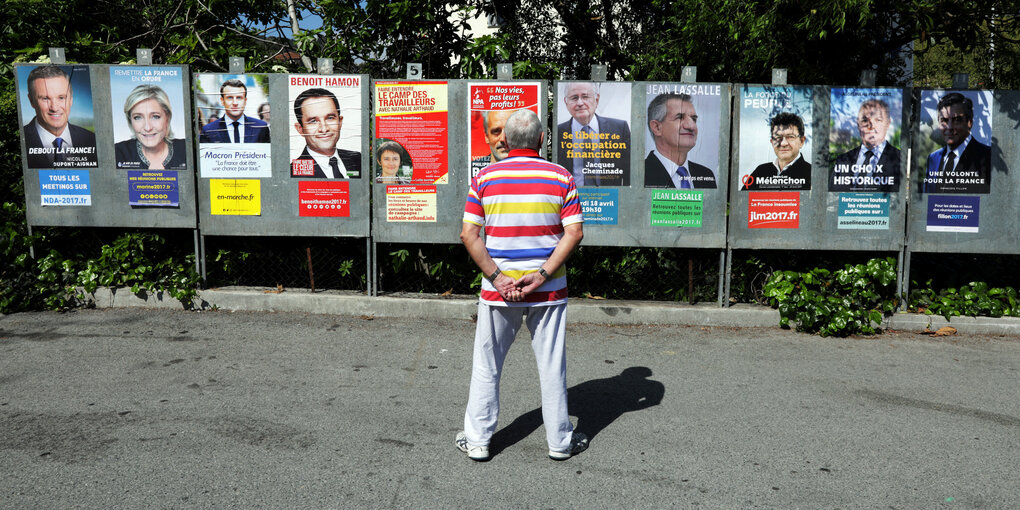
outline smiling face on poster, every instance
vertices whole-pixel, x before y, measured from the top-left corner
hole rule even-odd
[[[413,171],[413,162],[409,153],[401,144],[393,140],[383,138],[376,141],[374,153],[376,168],[376,182],[386,184],[411,184]]]
[[[920,190],[925,193],[947,193],[986,194],[990,192],[991,169],[992,93],[987,90],[926,90],[921,92],[920,119],[920,134],[915,152],[917,168],[925,168],[919,180]]]
[[[671,84],[648,84],[646,92],[647,110],[645,173],[645,187],[685,189],[717,188],[721,85]]]
[[[115,145],[116,168],[133,169],[184,169],[186,165],[187,146],[185,134],[185,124],[189,118],[184,106],[183,79],[180,68],[147,66],[130,67],[124,66],[112,66],[110,70],[111,99],[111,115]]]
[[[288,77],[289,94],[290,174],[292,178],[349,179],[361,177],[362,153],[362,85],[360,76],[338,76],[292,75]]]
[[[84,65],[47,65],[17,66],[22,132],[27,150],[27,167],[32,168],[93,168],[97,167],[96,143],[89,67]]]
[[[747,86],[742,89],[738,97],[740,104],[740,130],[738,170],[740,190],[811,190],[812,120],[812,90],[808,87],[771,86],[755,87]]]
[[[829,192],[899,192],[901,177],[901,152],[900,148],[903,93],[902,89],[882,88],[832,88],[830,96],[830,113],[829,160],[833,162],[830,167],[828,186]]]
[[[200,127],[200,142],[199,147],[201,178],[267,178],[272,176],[270,136],[269,125],[257,117],[258,106],[269,101],[268,76],[263,75],[196,74],[194,79],[196,91],[195,103]]]
[[[557,152],[557,162],[573,173],[576,186],[629,186],[630,181],[631,111],[631,83],[611,82],[559,82],[557,90],[556,127],[554,146]]]

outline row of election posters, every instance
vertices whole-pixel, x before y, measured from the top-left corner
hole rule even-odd
[[[208,179],[211,215],[260,215],[262,208],[262,179],[282,177],[296,182],[298,217],[349,217],[351,209],[350,179],[361,179],[365,171],[362,167],[362,148],[364,127],[362,123],[362,92],[365,85],[360,76],[289,75],[286,80],[287,110],[273,112],[270,102],[269,75],[197,74],[195,78],[196,114],[199,125],[199,176]],[[272,166],[272,146],[281,147],[281,140],[286,142],[288,164],[282,172]]]
[[[453,162],[449,145],[449,109],[450,85],[444,81],[373,81],[374,134],[363,123],[365,81],[361,76],[288,75],[285,90],[270,90],[268,74],[193,74],[194,108],[186,110],[187,78],[182,67],[55,65],[17,65],[27,169],[39,170],[43,205],[91,205],[88,170],[98,168],[97,144],[112,146],[115,168],[125,170],[132,206],[178,207],[178,172],[192,172],[209,181],[212,214],[261,215],[262,180],[286,178],[297,183],[300,216],[348,216],[351,202],[350,180],[368,178],[386,187],[387,221],[436,221],[437,189],[450,183],[450,165],[463,165],[473,176],[484,167],[508,156],[502,131],[507,117],[524,108],[545,117],[541,82],[468,82],[466,160]],[[572,173],[592,222],[615,225],[619,210],[619,187],[654,188],[652,226],[701,226],[688,203],[703,200],[703,190],[720,189],[721,107],[729,91],[712,84],[638,84],[622,82],[557,82],[551,145],[554,159]],[[888,194],[905,191],[904,90],[893,88],[833,88],[829,90],[828,139],[815,136],[815,88],[792,86],[746,86],[738,89],[739,137],[734,184],[740,192],[751,193],[761,208],[749,210],[749,219],[768,218],[760,224],[788,228],[798,212],[776,205],[800,200],[777,192],[819,190],[841,194],[841,207],[853,211],[866,206],[888,212]],[[964,197],[938,200],[938,212],[978,207],[973,197],[991,192],[992,92],[923,90],[920,97],[920,135],[915,143],[915,185],[920,193]],[[91,74],[100,70],[109,74],[110,111],[97,114],[107,116],[113,139],[97,140]],[[193,142],[184,135],[189,121],[197,128],[197,168],[186,167]],[[287,150],[287,168],[272,165],[273,147]],[[644,112],[633,112],[635,86],[644,88]],[[285,94],[287,111],[272,111],[270,97]],[[817,164],[825,165],[824,182],[812,182]],[[645,149],[635,154],[635,140]]]
[[[92,192],[89,169],[98,168],[97,143],[109,144],[113,146],[115,168],[125,170],[129,193],[128,200],[132,206],[179,207],[178,171],[187,170],[188,143],[185,134],[190,115],[185,106],[184,95],[186,91],[184,71],[181,67],[119,66],[109,68],[110,110],[102,113],[109,119],[113,140],[96,140],[96,113],[93,107],[91,67],[86,65],[38,65],[17,67],[22,130],[27,153],[26,168],[39,171],[40,193],[43,206],[91,206]]]
[[[823,189],[833,192],[900,192],[903,179],[903,94],[901,89],[865,88],[831,88],[828,140],[816,140],[812,134],[813,102],[812,89],[807,87],[773,87],[745,87],[740,93],[741,127],[739,181],[741,190],[812,190],[810,162],[814,144],[820,143],[827,147],[828,177]],[[923,193],[949,193],[988,194],[990,189],[991,91],[926,90],[921,93],[921,135],[919,144],[924,161],[914,166],[925,170],[918,182]],[[769,159],[757,165],[752,162]]]
[[[889,229],[891,194],[905,191],[906,147],[902,145],[904,130],[902,125],[904,97],[901,88],[832,88],[829,93],[828,139],[820,139],[813,134],[814,103],[812,87],[766,86],[744,88],[739,92],[740,116],[740,143],[738,163],[738,189],[748,192],[747,228],[799,228],[800,194],[790,192],[817,189],[838,193],[837,229]],[[924,90],[920,98],[921,134],[914,148],[916,175],[913,185],[926,196],[927,231],[978,232],[980,196],[990,194],[991,168],[992,97],[990,91]],[[812,156],[820,143],[824,151],[826,183],[812,183]]]

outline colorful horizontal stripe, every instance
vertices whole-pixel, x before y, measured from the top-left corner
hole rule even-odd
[[[473,179],[465,205],[464,222],[484,227],[486,248],[503,273],[515,279],[538,270],[553,252],[564,232],[564,226],[583,222],[576,186],[570,173],[562,167],[539,158],[536,151],[513,150],[509,157],[485,168]],[[565,303],[567,296],[566,267],[561,267],[522,303],[506,303],[487,279],[482,280],[481,302],[499,306],[539,306]]]

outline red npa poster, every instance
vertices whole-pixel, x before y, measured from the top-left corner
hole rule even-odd
[[[410,184],[448,184],[448,84],[444,81],[375,81],[375,122],[377,143],[393,141],[399,144],[410,157],[412,170]]]
[[[503,138],[503,128],[507,118],[519,109],[529,109],[541,117],[538,106],[540,84],[536,82],[485,82],[469,84],[469,99],[470,125],[469,136],[471,175],[476,176],[479,170],[490,164],[506,158],[508,151]]]

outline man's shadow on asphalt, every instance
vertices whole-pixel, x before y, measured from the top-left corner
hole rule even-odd
[[[626,412],[642,410],[660,404],[666,389],[660,382],[648,379],[652,374],[652,370],[646,367],[631,367],[625,369],[617,376],[583,382],[568,389],[568,402],[569,414],[577,417],[576,430],[585,434],[592,440],[605,428]],[[506,426],[496,432],[490,440],[490,450],[494,455],[524,439],[540,427],[543,423],[541,406],[522,415]]]

